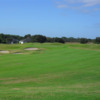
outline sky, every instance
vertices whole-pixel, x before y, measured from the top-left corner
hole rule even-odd
[[[0,33],[9,34],[19,35],[23,36],[26,34],[30,34],[32,35],[39,34],[51,37],[64,37],[62,36],[69,37],[76,37],[74,38],[80,37],[93,38],[100,37],[100,0],[0,0]]]

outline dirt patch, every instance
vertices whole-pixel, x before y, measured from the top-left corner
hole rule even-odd
[[[4,81],[16,79],[14,78],[10,77],[12,78],[0,78],[0,82],[2,79]]]
[[[40,50],[37,48],[26,48],[23,50]]]
[[[12,53],[15,54],[24,54],[20,52],[15,52],[17,53]]]
[[[30,78],[28,79],[19,79],[7,80],[0,83],[5,84],[15,84],[28,82],[39,82],[37,83],[41,82],[34,78]]]
[[[11,52],[7,51],[0,51],[0,53],[6,53],[7,54]]]
[[[11,90],[20,90],[20,88],[14,88]]]

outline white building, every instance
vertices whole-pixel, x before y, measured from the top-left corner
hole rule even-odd
[[[31,42],[31,38],[27,37],[27,38],[19,41],[20,44],[28,43]]]
[[[20,44],[23,44],[25,42],[23,41],[19,41]]]

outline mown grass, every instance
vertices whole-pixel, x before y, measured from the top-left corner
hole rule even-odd
[[[34,44],[30,43],[31,44],[27,44],[21,45],[20,44],[8,45],[0,44],[0,50],[8,50],[13,51],[13,50],[25,52],[22,54],[1,54],[0,59],[0,100],[100,100],[100,49],[100,45],[92,44],[85,44],[87,45],[79,44],[67,44],[51,43],[47,43],[43,44],[35,43]],[[25,50],[23,49],[29,47],[42,48],[42,50],[36,51],[26,51],[28,52],[24,51]]]

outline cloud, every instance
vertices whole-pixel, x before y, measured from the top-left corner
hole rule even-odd
[[[84,6],[84,7],[88,7],[98,5],[100,4],[100,0],[83,0]]]
[[[64,4],[61,4],[56,6],[59,8],[67,8],[68,6]]]
[[[86,13],[98,11],[100,10],[100,7],[98,7],[100,4],[100,0],[55,0],[56,6],[58,8],[66,8],[76,10],[82,11],[82,12]]]
[[[84,7],[88,7],[93,6],[100,4],[100,0],[61,0],[71,4],[75,3],[82,4],[83,4]]]

